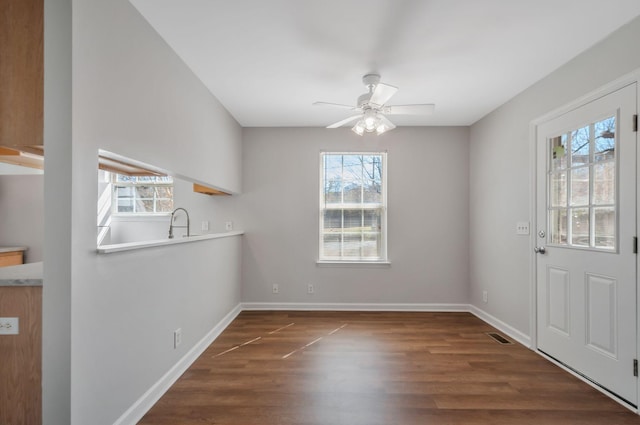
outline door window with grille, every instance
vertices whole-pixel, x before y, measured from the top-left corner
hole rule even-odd
[[[611,116],[548,139],[549,147],[548,169],[549,217],[550,244],[609,250],[615,250],[617,230],[616,219],[616,116]]]

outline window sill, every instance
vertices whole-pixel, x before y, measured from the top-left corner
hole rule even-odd
[[[391,267],[391,261],[350,261],[328,260],[319,260],[315,262],[318,267],[347,267],[358,268],[362,267],[367,268],[387,268]]]

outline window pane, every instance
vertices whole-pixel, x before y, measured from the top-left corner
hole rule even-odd
[[[362,190],[361,186],[357,183],[353,182],[347,182],[344,189],[344,203],[360,203],[362,199]]]
[[[348,257],[361,257],[361,235],[359,234],[354,235],[350,234],[345,234],[343,238],[343,256]]]
[[[589,125],[576,130],[571,133],[572,166],[584,165],[589,163],[590,143],[589,145],[590,138]]]
[[[135,188],[136,192],[136,197],[141,198],[149,198],[153,199],[155,191],[155,188],[151,186],[138,186]]]
[[[550,139],[551,170],[555,170],[566,169],[567,167],[567,135],[566,134]]]
[[[132,187],[117,187],[116,189],[118,198],[129,198],[134,196],[134,188]]]
[[[589,205],[589,167],[581,167],[571,170],[571,195],[570,204],[574,206]]]
[[[550,227],[551,231],[550,238],[551,243],[556,244],[567,244],[567,209],[559,209],[557,210],[550,210]]]
[[[118,199],[117,202],[117,212],[133,212],[133,200],[131,199]]]
[[[594,186],[593,203],[597,205],[608,204],[615,204],[615,162],[602,162],[594,164]]]
[[[367,231],[377,231],[381,230],[381,210],[364,210],[364,218],[363,229]]]
[[[140,213],[150,213],[154,212],[153,206],[154,204],[153,200],[145,200],[137,199],[135,203],[135,212]]]
[[[551,175],[551,207],[566,207],[567,201],[567,179],[567,175],[565,171],[561,173]]]
[[[156,187],[156,191],[157,197],[162,198],[172,198],[173,196],[173,187],[158,186],[160,187]]]
[[[342,227],[342,210],[325,210],[324,215],[323,228],[327,231],[340,231]]]
[[[365,233],[363,239],[362,256],[368,258],[375,258],[380,257],[380,252],[381,236],[379,232],[373,233]]]
[[[341,248],[340,250],[341,245],[340,240],[341,242],[341,235],[337,234],[325,234],[323,237],[323,255],[327,257],[340,257],[341,253]]]
[[[589,233],[589,208],[577,208],[572,210],[571,217],[571,229],[572,233],[571,244],[579,246],[590,246]]]
[[[610,160],[615,158],[615,141],[616,121],[615,117],[611,117],[604,120],[594,123],[595,142],[594,159],[595,162]]]
[[[351,232],[356,231],[360,231],[362,228],[362,210],[344,210],[344,222],[343,226],[345,231]]]
[[[615,248],[615,240],[616,218],[615,209],[612,207],[606,207],[602,208],[594,208],[595,240],[595,246],[603,248]]]
[[[173,207],[173,199],[158,199],[156,203],[156,212],[172,212],[174,208]]]
[[[342,183],[339,179],[337,180],[332,180],[325,183],[325,192],[324,196],[326,204],[335,203],[342,203]]]

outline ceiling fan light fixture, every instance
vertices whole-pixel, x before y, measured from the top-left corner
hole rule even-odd
[[[387,126],[383,123],[381,123],[377,126],[376,130],[376,134],[378,135],[382,134],[391,129],[391,128]]]
[[[353,132],[360,136],[361,136],[364,134],[365,130],[365,128],[363,120],[359,120],[356,124],[352,129]]]

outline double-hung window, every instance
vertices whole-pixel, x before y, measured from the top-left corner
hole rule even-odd
[[[351,152],[347,153],[333,152],[322,152],[320,164],[320,235],[319,260],[331,262],[387,262],[386,235],[386,215],[387,211],[386,188],[386,152]]]

